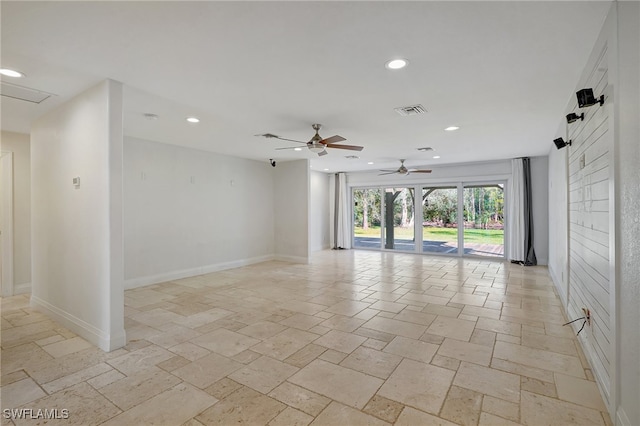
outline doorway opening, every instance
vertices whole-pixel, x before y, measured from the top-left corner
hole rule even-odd
[[[2,191],[0,199],[0,278],[0,290],[3,297],[13,296],[14,292],[13,259],[13,187],[13,153],[2,151],[0,158],[0,187]]]

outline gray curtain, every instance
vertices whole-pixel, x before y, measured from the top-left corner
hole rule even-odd
[[[522,159],[523,163],[524,185],[524,223],[525,227],[524,238],[524,257],[523,261],[524,265],[529,266],[537,265],[537,260],[533,246],[534,242],[533,229],[532,202],[531,172],[530,165],[530,160],[528,157]]]
[[[531,184],[531,171],[529,158],[512,159],[512,176],[510,188],[509,211],[509,254],[508,258],[511,262],[529,266],[536,265],[537,261],[533,245],[532,189]]]

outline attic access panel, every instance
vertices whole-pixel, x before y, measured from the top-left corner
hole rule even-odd
[[[49,93],[13,84],[5,82],[1,82],[0,87],[0,95],[11,98],[29,102],[39,104],[53,95]]]

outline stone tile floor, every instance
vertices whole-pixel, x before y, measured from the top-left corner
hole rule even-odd
[[[270,262],[129,290],[125,292],[127,347],[106,354],[43,315],[30,309],[28,295],[2,299],[2,408],[67,409],[70,418],[45,422],[49,424],[166,425],[252,424],[259,425],[453,425],[611,425],[610,419],[571,327],[561,327],[566,320],[546,268],[520,266],[493,260],[466,259],[351,250],[318,252],[310,265]],[[15,424],[45,424],[44,420],[15,420]],[[3,426],[14,421],[2,418]]]

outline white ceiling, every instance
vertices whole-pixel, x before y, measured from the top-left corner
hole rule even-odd
[[[571,96],[609,8],[610,1],[470,2],[151,2],[1,2],[2,67],[24,71],[26,78],[2,80],[57,95],[37,105],[2,97],[2,129],[28,133],[33,121],[51,109],[107,77],[125,83],[125,134],[132,136],[258,160],[310,158],[315,170],[348,171],[395,167],[398,158],[406,158],[408,166],[468,162],[548,154],[562,121],[564,109]],[[308,140],[313,136],[312,123],[323,123],[322,137],[338,134],[348,139],[344,143],[364,146],[356,161],[343,158],[355,152],[334,149],[321,158],[305,149],[301,152],[274,150],[295,144],[253,136],[267,131],[290,139]],[[402,117],[393,108],[421,103],[429,111],[422,115]],[[397,57],[407,58],[411,64],[403,70],[387,70],[384,62]],[[188,124],[184,119],[191,114],[203,120],[197,125]],[[143,113],[158,114],[158,121],[145,120]],[[431,146],[435,152],[421,153],[415,148]],[[457,132],[444,132],[449,125],[461,126]]]

